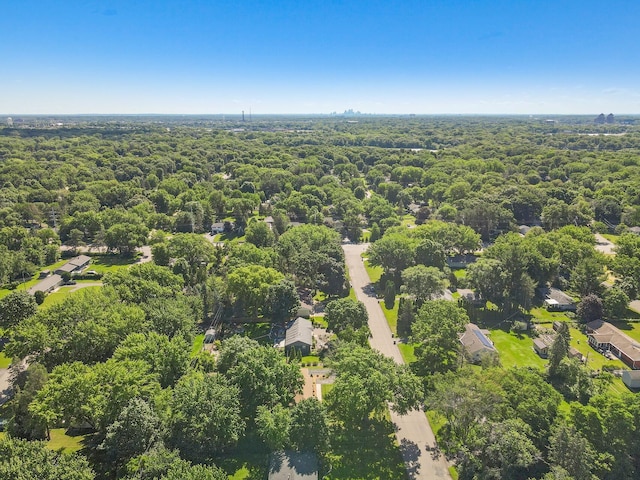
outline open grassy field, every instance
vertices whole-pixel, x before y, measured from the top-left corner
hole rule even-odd
[[[137,262],[135,257],[124,257],[112,254],[106,254],[104,255],[97,255],[93,256],[90,264],[87,270],[93,270],[99,273],[104,274],[128,268]]]
[[[526,334],[509,332],[501,329],[492,329],[489,337],[493,342],[499,354],[501,363],[505,368],[509,368],[517,366],[529,366],[542,369],[547,363],[537,355],[533,349],[533,339]]]
[[[62,302],[66,298],[70,295],[73,294],[76,287],[72,286],[62,286],[54,292],[46,295],[45,299],[40,308],[47,308]],[[97,286],[90,286],[82,288],[82,290],[96,290],[102,287]]]

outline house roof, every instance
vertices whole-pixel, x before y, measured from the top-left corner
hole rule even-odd
[[[457,292],[459,293],[460,297],[472,301],[477,299],[477,295],[476,294],[473,290],[469,289],[458,289]]]
[[[610,323],[600,320],[596,320],[591,322],[587,323],[587,335],[593,338],[597,343],[604,344],[609,344],[613,346],[628,357],[634,362],[640,361],[640,343],[628,336]]]
[[[492,341],[488,339],[484,332],[476,325],[472,323],[466,325],[464,334],[460,337],[460,341],[470,354],[474,354],[483,350],[496,352],[497,351],[494,346]]]
[[[45,292],[50,289],[55,287],[62,283],[62,278],[59,274],[55,274],[45,278],[29,289],[28,292],[33,295],[37,291],[41,291]]]
[[[300,342],[305,344],[312,345],[313,341],[313,326],[311,321],[302,317],[298,317],[289,327],[286,331],[285,342],[285,347],[295,343]]]
[[[77,267],[81,267],[87,264],[91,261],[91,257],[90,257],[86,255],[79,255],[69,260],[67,263],[73,265]]]
[[[271,457],[269,469],[268,480],[318,480],[318,461],[316,455],[312,453],[306,452],[280,451],[282,452],[274,452]]]
[[[538,337],[533,340],[534,344],[537,348],[542,350],[543,349],[550,347],[553,343],[555,337],[554,335],[550,335],[546,334],[548,335],[542,335]]]
[[[224,228],[224,222],[215,222],[211,224],[211,228]]]
[[[558,304],[563,305],[573,305],[574,303],[573,299],[568,295],[562,291],[558,289],[554,288],[540,288],[539,291],[540,295],[546,300],[554,300]],[[552,302],[546,302],[552,304],[557,304],[553,302]]]

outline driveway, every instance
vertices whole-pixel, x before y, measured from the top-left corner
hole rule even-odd
[[[449,466],[443,455],[434,454],[435,437],[424,412],[419,410],[415,410],[405,415],[398,415],[391,411],[391,419],[396,426],[396,436],[407,467],[408,478],[418,480],[451,480],[448,470]],[[357,299],[363,302],[369,315],[369,325],[372,335],[370,342],[372,347],[400,364],[405,363],[391,335],[391,331],[376,297],[370,284],[370,280],[365,269],[361,255],[368,247],[368,244],[353,245],[349,244],[343,244],[345,258],[349,273],[351,284],[356,294]]]
[[[615,255],[614,247],[615,249],[615,244],[608,240],[600,234],[595,234],[596,242],[595,249],[598,251],[603,253],[607,255]]]

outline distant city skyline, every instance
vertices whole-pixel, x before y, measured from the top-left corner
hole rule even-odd
[[[540,2],[532,0],[405,0],[401,2],[345,0],[282,0],[208,1],[144,0],[78,1],[29,0],[4,4],[0,24],[4,40],[0,47],[3,74],[0,78],[0,113],[4,115],[52,114],[231,114],[250,111],[254,114],[326,114],[350,109],[372,114],[640,114],[640,68],[637,29],[640,3],[629,0]]]

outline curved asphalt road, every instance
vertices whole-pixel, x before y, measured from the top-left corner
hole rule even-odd
[[[415,410],[406,415],[400,416],[391,411],[391,419],[396,426],[396,435],[407,467],[408,477],[413,480],[451,480],[448,470],[448,464],[443,455],[431,450],[435,445],[435,438],[424,412]],[[369,325],[372,335],[370,343],[373,348],[392,358],[398,363],[405,363],[391,335],[391,331],[376,297],[363,263],[361,255],[367,248],[369,244],[349,245],[344,244],[343,249],[352,287],[355,291],[357,299],[363,302],[369,315]]]

